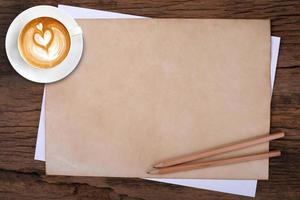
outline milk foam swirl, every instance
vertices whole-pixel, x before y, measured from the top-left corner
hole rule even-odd
[[[67,30],[62,23],[52,18],[46,17],[42,17],[33,20],[26,25],[23,29],[20,35],[19,40],[19,48],[24,59],[29,63],[34,66],[42,68],[49,68],[53,67],[62,62],[67,55],[69,51],[70,47],[70,38],[69,34]]]

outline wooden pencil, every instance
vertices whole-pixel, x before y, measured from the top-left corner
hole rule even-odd
[[[188,162],[199,159],[205,158],[224,153],[236,150],[245,148],[251,146],[267,142],[283,137],[286,135],[282,132],[277,132],[279,133],[275,133],[258,137],[246,140],[228,145],[222,147],[216,148],[206,151],[195,152],[190,154],[177,157],[166,160],[161,162],[154,165],[154,168],[160,168],[172,166]]]
[[[147,173],[152,175],[157,174],[166,174],[178,172],[204,168],[210,167],[219,166],[237,163],[245,162],[249,161],[265,159],[273,157],[281,156],[281,152],[276,150],[277,151],[272,151],[265,153],[256,154],[244,156],[230,158],[226,159],[210,161],[204,162],[185,164],[162,168],[156,168],[152,170],[151,170]]]

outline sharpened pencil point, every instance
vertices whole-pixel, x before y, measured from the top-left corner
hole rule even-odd
[[[152,167],[156,168],[160,168],[164,167],[164,163],[161,162],[161,163],[156,164]]]
[[[159,174],[159,170],[155,169],[153,169],[149,171],[148,170],[147,174],[156,175],[154,174]]]

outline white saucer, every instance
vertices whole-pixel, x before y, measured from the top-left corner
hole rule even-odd
[[[83,48],[83,38],[81,29],[74,19],[67,14],[61,11],[57,8],[52,6],[35,6],[24,11],[16,17],[10,26],[7,32],[6,37],[5,45],[7,56],[10,62],[13,67],[19,74],[25,78],[34,82],[45,83],[55,82],[64,78],[72,72],[76,67],[80,60],[82,54]],[[43,16],[51,17],[59,21],[64,24],[64,25],[71,34],[70,36],[71,40],[71,44],[69,52],[65,59],[58,65],[53,68],[47,69],[41,69],[33,67],[23,60],[18,50],[18,40],[19,32],[21,31],[25,24],[34,19]]]

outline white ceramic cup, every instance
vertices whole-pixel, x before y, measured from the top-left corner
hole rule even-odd
[[[5,45],[8,58],[11,64],[16,71],[22,76],[27,79],[35,82],[44,83],[48,83],[57,81],[62,79],[71,73],[76,67],[80,60],[82,54],[83,48],[83,37],[82,30],[75,20],[72,17],[58,9],[57,7],[49,6],[35,6],[24,11],[16,17],[10,26],[7,32]],[[63,61],[54,67],[45,69],[31,66],[22,56],[19,50],[18,45],[18,40],[20,32],[23,30],[24,26],[32,20],[40,17],[48,17],[56,19],[64,25],[68,31],[70,36],[70,49],[67,55]]]

